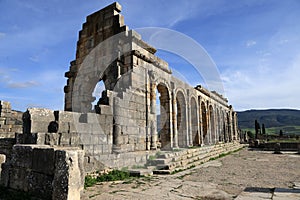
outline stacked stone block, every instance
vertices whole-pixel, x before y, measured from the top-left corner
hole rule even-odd
[[[22,113],[20,112],[11,110],[11,104],[8,102],[4,101],[0,101],[0,138],[14,138],[16,132],[21,133],[22,131]]]
[[[76,149],[68,149],[54,148],[47,145],[15,145],[13,148],[12,159],[2,164],[1,181],[1,185],[9,188],[26,192],[35,197],[43,199],[58,199],[67,200],[71,199],[78,200],[80,199],[80,194],[83,190],[85,173],[84,170],[83,158],[84,154],[82,150]]]
[[[112,137],[113,129],[113,112],[111,107],[107,105],[100,105],[100,114],[92,113],[80,113],[64,111],[53,111],[48,109],[32,108],[29,109],[24,113],[23,118],[24,129],[22,134],[17,134],[17,143],[24,144],[33,144],[66,147],[77,147],[83,149],[85,153],[85,166],[87,171],[99,170],[103,166],[99,159],[101,155],[110,154],[112,153],[113,141]],[[53,123],[57,125],[57,130],[50,130]]]

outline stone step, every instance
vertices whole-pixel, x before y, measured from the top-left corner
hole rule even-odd
[[[159,155],[159,158],[155,160],[151,160],[155,162],[151,162],[156,165],[156,170],[153,171],[154,174],[169,174],[175,171],[187,169],[194,166],[199,165],[210,160],[211,158],[218,157],[220,154],[229,152],[240,148],[244,145],[234,144],[230,144],[226,145],[221,145],[213,147],[200,148],[183,150],[180,152],[169,152]]]
[[[167,164],[171,162],[173,160],[170,158],[163,159],[161,158],[157,158],[159,159],[150,160],[149,159],[147,163],[149,163],[147,164],[151,166],[161,164]]]
[[[165,174],[170,174],[173,172],[170,170],[155,170],[154,169],[153,174],[159,174],[163,175],[163,174],[167,175]]]

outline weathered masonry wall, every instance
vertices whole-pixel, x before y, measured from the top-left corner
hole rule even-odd
[[[113,114],[113,130],[112,134],[113,152],[126,152],[144,150],[182,148],[197,145],[210,145],[222,142],[230,142],[239,140],[236,114],[228,103],[227,99],[215,92],[211,92],[200,86],[194,88],[172,76],[168,63],[155,56],[156,49],[145,43],[137,32],[128,29],[124,22],[124,17],[120,15],[121,7],[117,2],[103,9],[88,16],[79,35],[76,54],[76,60],[71,62],[70,70],[65,75],[68,79],[65,89],[65,110],[80,112],[98,112],[102,105],[110,106]],[[92,94],[96,85],[99,81],[103,81],[106,89],[94,109],[92,103],[95,99]],[[159,97],[161,114],[159,121],[157,117],[156,98],[157,93]],[[158,131],[157,123],[160,129]]]
[[[15,132],[19,132],[20,134],[22,131],[22,112],[14,111],[11,108],[10,102],[0,101],[0,139],[3,138],[14,138],[15,136]]]
[[[33,196],[43,199],[60,199],[65,200],[69,199],[80,200],[80,193],[83,191],[84,179],[85,174],[83,170],[83,151],[81,150],[61,148],[54,148],[47,145],[14,145],[13,150],[12,159],[8,162],[3,163],[2,167],[0,184],[6,187],[27,192]]]
[[[192,87],[186,83],[174,77],[167,63],[155,55],[156,49],[143,41],[140,35],[126,26],[121,11],[121,5],[114,3],[88,16],[79,33],[79,39],[77,43],[76,59],[71,62],[70,70],[64,74],[68,78],[67,84],[64,88],[65,96],[65,111],[56,111],[38,108],[31,108],[22,114],[11,110],[9,102],[0,102],[0,144],[1,184],[7,187],[28,192],[36,196],[48,199],[79,199],[85,173],[104,169],[105,167],[114,168],[129,167],[135,165],[142,165],[159,150],[168,150],[187,148],[193,146],[209,146],[213,147],[218,145],[218,152],[227,146],[234,149],[238,147],[239,135],[237,128],[237,116],[232,107],[224,97],[216,92],[207,90],[201,86]],[[95,106],[91,105],[94,100],[93,92],[98,82],[104,82],[105,90]],[[159,104],[155,104],[158,98]]]

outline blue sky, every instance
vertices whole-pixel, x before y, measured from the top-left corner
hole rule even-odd
[[[172,29],[187,35],[202,45],[217,65],[225,90],[225,95],[236,110],[276,108],[291,108],[300,109],[299,101],[300,97],[300,22],[300,0],[242,0],[182,0],[172,1],[120,0],[126,25],[131,29],[146,27],[160,27]],[[86,16],[113,2],[105,0],[100,1],[92,0],[85,1],[73,0],[53,0],[49,1],[31,0],[0,0],[0,100],[10,101],[15,109],[23,111],[28,107],[43,107],[53,109],[63,109],[64,99],[63,87],[67,83],[63,73],[68,71],[70,61],[74,60],[78,33]],[[194,73],[190,70],[186,61],[178,56],[161,51],[157,54],[170,63],[171,68],[188,80]]]

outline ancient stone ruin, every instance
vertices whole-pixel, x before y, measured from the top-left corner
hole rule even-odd
[[[79,39],[77,43],[76,59],[72,61],[69,71],[64,75],[68,78],[67,84],[64,88],[65,96],[65,111],[55,111],[47,109],[31,108],[24,112],[21,118],[20,114],[10,110],[9,103],[1,101],[0,116],[0,163],[2,163],[1,180],[1,185],[12,189],[21,190],[43,199],[80,199],[80,193],[83,189],[84,177],[87,173],[108,168],[120,168],[149,163],[149,156],[155,155],[157,151],[165,152],[170,157],[178,155],[172,153],[174,149],[181,151],[180,162],[164,166],[161,170],[171,170],[177,167],[185,168],[188,164],[206,161],[212,156],[239,148],[239,134],[237,128],[237,116],[232,107],[224,97],[216,92],[212,92],[200,86],[193,87],[173,76],[167,62],[155,56],[156,49],[143,41],[140,35],[126,26],[121,11],[121,4],[114,3],[88,16],[79,33]],[[96,105],[91,104],[95,99],[93,92],[96,86],[101,81],[105,84],[105,89]],[[160,118],[157,112],[156,104],[157,95],[159,96]],[[191,149],[194,145],[200,148]],[[152,171],[160,171],[158,167]]]

